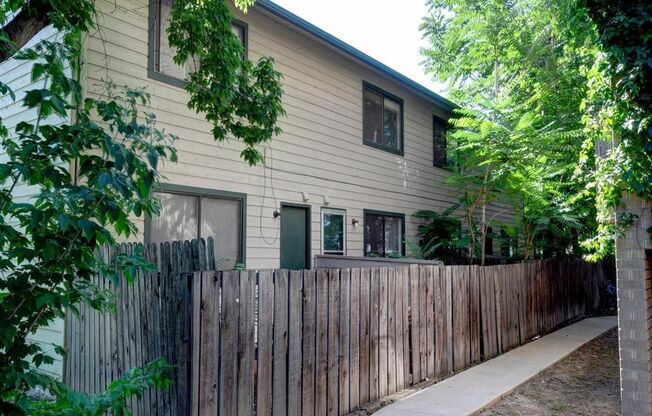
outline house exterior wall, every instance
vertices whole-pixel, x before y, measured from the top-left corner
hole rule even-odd
[[[188,94],[181,88],[148,78],[148,0],[97,1],[100,12],[98,32],[89,35],[85,57],[88,95],[96,95],[103,80],[110,78],[119,84],[146,87],[151,96],[150,110],[157,115],[158,126],[178,136],[179,163],[165,163],[162,168],[166,183],[247,194],[246,266],[250,268],[279,267],[279,220],[272,215],[282,202],[311,205],[311,254],[319,254],[321,246],[320,215],[322,207],[347,209],[347,255],[363,256],[363,209],[389,211],[404,214],[406,219],[406,239],[417,241],[417,223],[410,215],[420,209],[443,210],[457,200],[456,194],[446,182],[447,172],[433,166],[433,115],[447,117],[443,110],[405,86],[333,49],[299,29],[277,20],[255,6],[246,15],[236,12],[237,18],[248,23],[248,57],[254,61],[263,56],[274,57],[277,69],[283,74],[283,104],[288,115],[278,122],[283,131],[265,150],[267,166],[248,167],[238,156],[242,145],[234,140],[216,144],[209,133],[211,127],[203,118],[187,108]],[[404,99],[404,157],[364,145],[362,138],[362,91],[363,80]],[[359,219],[360,225],[353,227],[351,219]],[[308,193],[309,201],[304,201],[302,192]]]
[[[22,100],[26,92],[32,89],[43,87],[43,80],[32,82],[31,77],[33,62],[13,59],[8,59],[0,64],[0,79],[12,89],[16,96],[15,102],[7,95],[0,97],[0,115],[2,122],[12,134],[17,124],[21,122],[34,122],[37,118],[37,110],[24,108]],[[54,357],[58,357],[53,351],[53,344],[63,345],[63,320],[57,319],[49,327],[40,329],[29,338],[40,343],[43,350],[51,353]],[[17,202],[27,202],[36,195],[36,188],[23,184],[18,184],[11,193]],[[44,29],[31,39],[25,48],[31,47],[45,39],[53,39],[57,36],[57,32],[51,26]],[[62,362],[56,359],[55,364],[41,367],[47,371],[58,376],[62,375]],[[42,124],[56,124],[64,121],[57,117],[52,117],[43,121]],[[0,147],[0,162],[7,160],[6,152]]]
[[[652,414],[652,246],[647,229],[652,226],[652,203],[630,195],[626,199],[628,210],[639,216],[635,224],[626,231],[625,235],[616,241],[616,254],[619,338],[621,377],[621,393],[623,416],[640,416]]]

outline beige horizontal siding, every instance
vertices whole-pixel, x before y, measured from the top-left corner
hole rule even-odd
[[[43,88],[45,84],[43,80],[32,82],[31,73],[33,62],[24,60],[10,59],[0,63],[0,79],[12,89],[16,96],[16,101],[12,100],[9,95],[0,96],[0,115],[3,125],[9,129],[10,134],[14,134],[14,129],[19,122],[27,122],[34,123],[38,118],[37,110],[24,107],[22,101],[26,92],[33,89]],[[30,335],[29,339],[38,343],[44,352],[50,353],[53,357],[59,358],[54,352],[54,345],[63,345],[63,321],[57,318],[50,326],[40,329],[34,334]],[[19,184],[12,190],[12,200],[19,202],[26,202],[33,199],[38,189],[24,184]],[[47,27],[37,34],[25,47],[31,47],[46,39],[54,40],[58,33],[51,27]],[[41,367],[41,369],[59,377],[62,375],[62,365],[61,360],[57,359],[53,364]],[[52,116],[41,121],[41,125],[50,124],[59,124],[66,120],[56,116]],[[0,163],[7,160],[6,152],[0,146]]]
[[[168,183],[243,193],[247,193],[247,267],[277,267],[279,258],[278,221],[271,214],[283,202],[304,203],[301,192],[310,194],[312,237],[313,255],[320,250],[320,213],[325,195],[330,201],[328,208],[347,209],[348,255],[363,255],[363,209],[372,209],[406,214],[406,237],[416,242],[417,223],[410,215],[420,209],[444,210],[457,200],[455,192],[447,182],[447,172],[432,166],[432,114],[443,116],[442,111],[412,91],[367,67],[344,56],[299,31],[273,19],[256,9],[238,17],[249,24],[249,58],[255,60],[262,56],[272,56],[284,77],[284,106],[288,115],[278,122],[284,133],[272,141],[268,155],[266,178],[263,166],[249,167],[239,159],[242,143],[235,141],[215,143],[210,134],[210,124],[185,106],[189,97],[182,89],[149,79],[147,75],[148,3],[131,0],[97,1],[100,11],[99,30],[87,40],[86,67],[88,95],[95,96],[102,93],[102,82],[108,78],[119,84],[146,86],[152,98],[147,110],[156,113],[159,127],[178,135],[179,164],[165,163],[162,169]],[[362,144],[362,80],[378,86],[404,99],[404,158]],[[360,225],[354,228],[350,223],[353,218],[360,220]],[[491,216],[498,211],[492,207]],[[276,199],[272,198],[272,185]]]

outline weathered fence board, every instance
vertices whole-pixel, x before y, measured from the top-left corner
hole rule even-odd
[[[239,272],[206,270],[214,265],[212,242],[195,241],[144,247],[147,257],[160,268],[158,272],[141,274],[132,285],[123,280],[117,285],[99,278],[96,285],[116,292],[118,305],[116,314],[102,314],[82,306],[79,316],[66,316],[66,344],[70,351],[65,364],[65,380],[72,388],[97,393],[129,369],[163,356],[174,366],[174,387],[165,391],[150,390],[131,403],[135,414],[172,415],[346,415],[357,407],[427,379],[438,379],[481,360],[486,360],[598,308],[605,277],[600,267],[575,260],[549,261],[484,267],[472,266],[416,266],[391,268],[310,270],[302,271],[268,270]],[[105,249],[101,254],[108,261],[117,253],[144,248],[136,245],[123,245],[114,250]]]
[[[396,384],[397,391],[403,390],[406,385],[406,378],[409,373],[409,327],[407,323],[407,277],[407,270],[404,268],[397,268],[394,270],[396,279],[395,294],[395,305],[396,337],[395,341],[396,345]]]
[[[360,269],[350,269],[351,278],[350,283],[350,358],[349,374],[350,376],[349,393],[349,411],[356,403],[360,403],[360,311]]]
[[[316,273],[313,271],[305,271],[303,282],[303,322],[302,329],[303,337],[302,343],[303,355],[302,378],[302,414],[305,416],[311,416],[315,414],[315,405],[314,401],[315,389],[315,376],[316,330]]]
[[[479,266],[471,266],[469,270],[469,311],[470,361],[473,363],[480,361],[481,344],[480,311],[480,297]]]
[[[205,329],[210,327],[210,331],[203,330],[199,342],[199,346],[201,353],[199,357],[199,379],[198,384],[199,400],[199,408],[209,414],[216,414],[218,410],[218,372],[213,370],[218,368],[217,360],[219,359],[220,338],[219,321],[219,306],[217,302],[219,300],[220,280],[220,276],[215,274],[212,278],[203,278],[199,273],[195,275],[200,279],[200,292],[197,297],[200,303],[200,327]]]
[[[359,385],[360,403],[366,403],[370,401],[370,327],[371,318],[370,303],[370,292],[371,286],[370,269],[361,269],[360,280],[360,309],[359,314],[360,324],[359,369]]]
[[[237,415],[238,394],[237,390],[238,370],[238,356],[237,347],[238,343],[239,311],[238,307],[239,287],[238,272],[224,272],[222,282],[222,301],[221,326],[222,330],[220,374],[219,383],[220,395],[219,393],[220,404],[219,409],[221,415]],[[200,408],[198,413],[202,416],[204,410]]]
[[[387,385],[388,393],[391,394],[397,391],[397,380],[396,371],[397,367],[396,346],[396,310],[395,306],[396,300],[396,269],[390,268],[387,272],[387,322],[388,344],[388,358],[387,381]]]
[[[427,370],[426,375],[428,379],[434,378],[435,372],[435,359],[434,314],[434,266],[426,268],[425,296],[426,298],[425,306],[426,318],[426,356]]]
[[[378,344],[379,354],[378,377],[379,392],[378,397],[383,397],[388,395],[388,298],[388,283],[387,268],[384,267],[379,270],[379,305],[378,309],[379,317],[379,339]]]
[[[402,276],[403,296],[403,314],[402,318],[403,322],[404,338],[403,350],[404,360],[404,383],[406,387],[411,384],[412,376],[412,371],[410,365],[410,315],[409,311],[410,299],[410,291],[409,268],[401,268],[400,271]]]
[[[273,372],[272,366],[273,360],[273,338],[274,308],[274,289],[273,274],[271,270],[259,271],[258,280],[258,312],[259,316],[258,323],[258,369],[257,416],[270,416],[272,413],[272,394]]]
[[[315,415],[318,416],[324,416],[327,412],[327,376],[328,352],[328,270],[323,269],[317,271],[317,337],[316,360],[316,374]]]
[[[340,290],[339,269],[330,269],[328,275],[328,326],[327,335],[328,339],[327,344],[327,357],[327,415],[332,416],[339,414],[339,392],[338,388],[340,351],[339,338],[340,324],[339,320],[340,316]]]
[[[454,370],[458,370],[464,368],[470,364],[470,343],[469,306],[470,300],[468,267],[462,266],[453,266],[453,301],[454,309],[453,314],[454,336],[453,354],[454,360]]]
[[[302,303],[303,271],[291,271],[289,277],[289,315],[288,338],[288,416],[297,416],[301,414],[302,397],[301,394],[302,369],[301,365],[302,361]]]
[[[289,289],[288,280],[288,272],[285,270],[275,273],[274,286],[274,297],[273,352],[273,380],[272,384],[273,406],[273,414],[285,414],[287,411],[287,386],[286,382],[287,374],[288,329],[288,293]]]
[[[419,302],[419,268],[413,265],[409,270],[409,304],[408,321],[411,328],[411,340],[410,347],[412,368],[411,369],[411,377],[409,384],[421,382],[420,349],[420,336],[419,332],[421,327],[420,323]]]
[[[427,289],[426,290],[427,283],[428,267],[419,269],[418,299],[419,309],[419,347],[420,373],[419,381],[427,379],[427,351],[428,347],[427,338],[427,307],[426,303]]]
[[[369,386],[370,402],[379,398],[379,343],[380,321],[379,317],[380,287],[380,268],[374,268],[371,270],[370,283],[370,324],[369,328],[370,340]]]
[[[447,352],[449,348],[449,342],[447,322],[448,320],[448,314],[446,298],[447,294],[446,276],[445,269],[441,268],[436,268],[434,283],[434,301],[435,329],[434,333],[435,345],[435,378],[440,378],[447,374],[449,370],[447,356]]]
[[[351,270],[343,269],[340,278],[340,304],[339,319],[340,325],[339,342],[339,373],[338,377],[340,389],[339,406],[339,414],[342,415],[348,414],[350,409],[350,392],[351,388],[350,373],[351,362],[350,358],[351,332],[351,277]]]

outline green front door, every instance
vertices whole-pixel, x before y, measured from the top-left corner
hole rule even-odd
[[[289,269],[294,270],[310,268],[310,263],[309,208],[301,206],[287,205],[282,205],[281,209],[280,254],[280,267],[283,269]]]

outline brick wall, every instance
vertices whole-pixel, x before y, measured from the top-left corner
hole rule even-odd
[[[621,373],[621,391],[623,416],[652,415],[652,265],[652,245],[646,229],[652,226],[652,218],[650,214],[652,203],[633,197],[628,197],[627,202],[628,209],[639,217],[636,222],[616,244],[616,254],[620,359]]]

